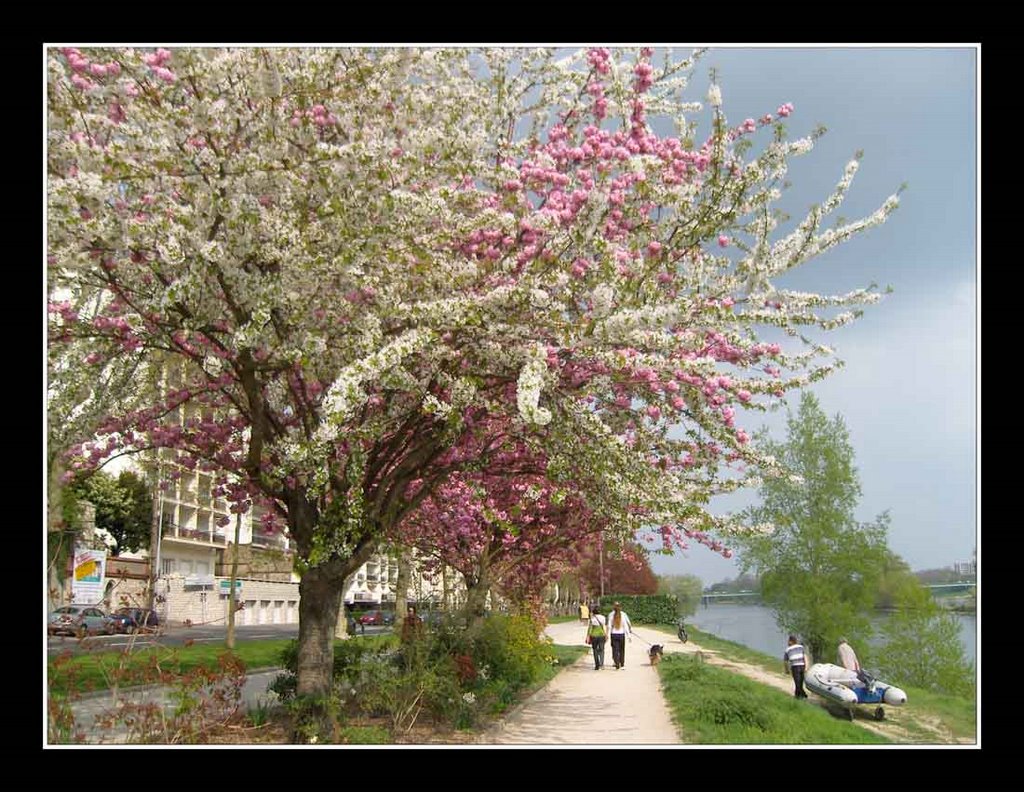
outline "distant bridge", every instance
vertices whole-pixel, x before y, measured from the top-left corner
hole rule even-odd
[[[953,594],[959,592],[966,593],[977,586],[976,582],[960,582],[956,583],[938,584],[925,586],[935,594]]]
[[[705,606],[716,600],[728,599],[726,600],[739,599],[761,598],[760,592],[748,591],[740,591],[742,592],[720,593],[708,593],[702,594],[702,599],[701,604]]]
[[[706,606],[715,601],[722,600],[739,600],[760,598],[760,592],[746,590],[738,592],[706,593],[702,594],[701,605]],[[977,586],[975,582],[959,582],[953,583],[925,585],[924,587],[932,592],[933,596],[941,596],[959,593],[966,593]]]

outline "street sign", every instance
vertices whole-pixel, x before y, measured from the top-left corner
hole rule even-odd
[[[231,580],[219,580],[219,592],[221,596],[229,596]],[[235,580],[235,593],[236,599],[241,592],[242,586],[242,580]]]

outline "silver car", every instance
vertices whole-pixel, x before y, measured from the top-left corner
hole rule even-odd
[[[52,612],[49,617],[48,630],[49,635],[64,634],[79,636],[102,634],[112,634],[116,627],[114,620],[96,606],[71,604],[61,607]]]

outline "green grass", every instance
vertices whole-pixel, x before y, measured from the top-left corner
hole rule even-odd
[[[904,711],[907,717],[901,722],[910,730],[925,736],[934,736],[933,732],[913,725],[915,716],[934,720],[958,738],[976,738],[976,703],[974,699],[938,693],[897,683],[907,693],[908,702]],[[688,625],[687,630],[691,640],[702,647],[717,652],[723,659],[748,663],[773,673],[780,673],[782,669],[781,657],[776,658],[731,641],[719,638]],[[676,626],[654,625],[654,629],[674,635]]]
[[[948,695],[909,686],[902,687],[908,695],[907,712],[923,714],[937,720],[957,738],[977,738],[977,712],[975,699]]]
[[[538,678],[525,695],[528,695],[546,684],[565,668],[573,664],[581,656],[589,652],[589,647],[576,645],[569,645],[553,644],[551,648],[557,662],[544,668]]]
[[[339,728],[338,733],[339,742],[343,744],[391,744],[393,740],[390,731],[386,728],[379,726],[344,726]]]
[[[190,646],[147,648],[128,655],[119,651],[106,651],[80,655],[60,657],[48,661],[48,670],[51,693],[67,696],[70,692],[83,693],[108,689],[114,684],[123,687],[160,682],[159,672],[177,674],[186,673],[199,667],[217,668],[219,657],[228,651],[223,643],[203,643]],[[248,669],[279,666],[281,650],[289,643],[289,639],[238,642],[234,651]]]
[[[574,622],[580,622],[579,617],[574,615],[565,615],[561,616],[557,616],[551,617],[547,620],[549,624],[554,624]],[[581,621],[581,627],[585,626]]]
[[[755,682],[737,674],[704,663],[693,657],[671,654],[658,665],[665,697],[681,735],[686,743],[708,744],[887,744],[888,740],[853,724],[835,719],[824,710],[766,685]]]

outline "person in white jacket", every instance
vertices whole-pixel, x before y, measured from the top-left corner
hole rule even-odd
[[[621,608],[621,603],[615,602],[613,606],[613,611],[608,615],[607,619],[614,666],[617,670],[624,667],[624,648],[627,635],[631,636],[632,629],[629,617]]]

